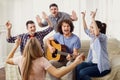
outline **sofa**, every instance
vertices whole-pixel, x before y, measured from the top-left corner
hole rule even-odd
[[[92,80],[120,80],[120,42],[118,40],[114,39],[108,39],[108,46],[107,44],[108,48],[109,58],[110,59],[111,67],[112,68],[110,73],[105,76],[101,77],[96,77],[98,78],[94,77],[93,76]],[[20,80],[20,76],[18,68],[18,66],[16,65],[13,66],[13,65],[6,64],[5,66],[6,74],[6,80]],[[89,40],[83,40],[81,41],[82,47],[80,50],[80,52],[84,52],[86,57],[87,57],[87,55],[89,48],[89,44],[90,44]],[[66,80],[66,75],[62,77],[62,80]],[[49,80],[49,76],[47,74],[46,79],[47,80]],[[21,53],[15,53],[19,55]]]

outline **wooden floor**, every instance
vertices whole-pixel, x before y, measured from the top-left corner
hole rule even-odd
[[[5,72],[4,68],[1,68],[0,71],[0,80],[5,80]]]

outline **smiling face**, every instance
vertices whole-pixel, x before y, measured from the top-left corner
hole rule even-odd
[[[54,6],[51,6],[50,9],[51,14],[55,17],[58,15],[58,7]]]
[[[36,30],[35,24],[33,22],[32,24],[28,24],[27,27],[28,32],[30,35],[34,35],[34,34]]]

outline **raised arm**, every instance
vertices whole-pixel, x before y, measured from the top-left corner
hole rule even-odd
[[[81,12],[82,16],[82,21],[84,29],[84,30],[88,29],[87,26],[85,18],[86,12],[85,10],[85,12]]]
[[[95,35],[96,36],[100,35],[99,34],[99,30],[95,20],[95,15],[96,17],[97,8],[95,11],[91,11],[91,18],[93,23],[93,27]]]
[[[21,41],[20,38],[17,38],[13,47],[8,56],[6,60],[6,63],[10,64],[14,64],[13,61],[13,57],[16,50],[20,44]]]
[[[76,12],[73,10],[72,13],[72,15],[70,16],[72,20],[73,21],[77,21],[78,19]]]
[[[38,14],[36,17],[36,20],[39,26],[42,27],[43,25],[42,24],[42,20]]]
[[[47,22],[49,27],[53,27],[53,25],[49,18],[48,19],[48,15],[44,12],[42,12],[43,16],[43,17]]]
[[[74,61],[74,62],[69,65],[65,67],[63,67],[59,69],[57,69],[53,66],[52,66],[46,70],[50,73],[50,74],[58,78],[62,77],[64,75],[72,70],[79,64],[82,62],[83,62],[83,57],[82,59],[83,54],[79,55]]]
[[[8,22],[7,20],[6,24],[7,32],[7,39],[11,37],[11,31],[12,25],[9,20]]]

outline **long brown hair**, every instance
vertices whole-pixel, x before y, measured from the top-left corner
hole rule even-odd
[[[31,69],[31,64],[32,60],[34,60],[38,58],[43,56],[43,51],[40,45],[40,42],[36,39],[38,38],[33,37],[35,38],[30,38],[27,42],[24,49],[23,54],[23,61],[21,74],[22,80],[28,80],[29,78],[30,73]]]

